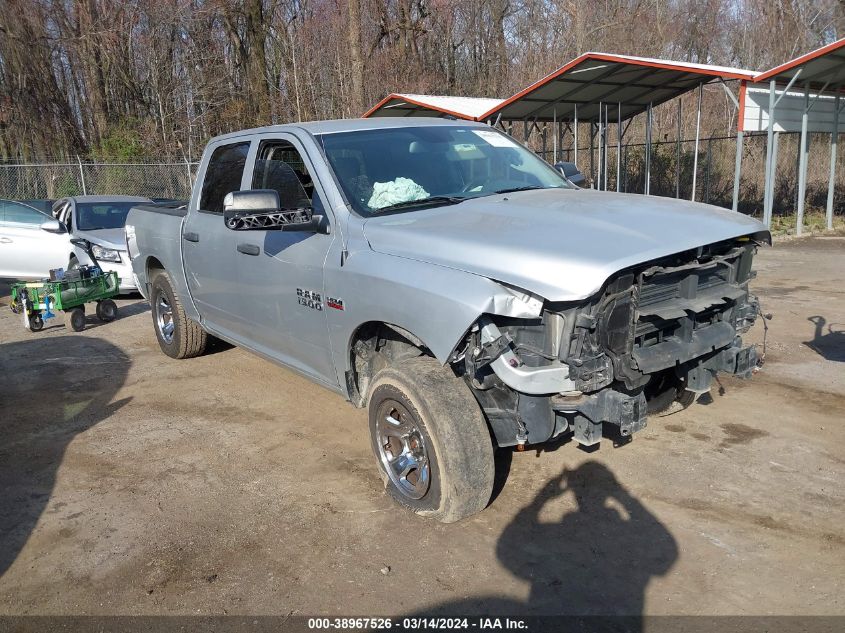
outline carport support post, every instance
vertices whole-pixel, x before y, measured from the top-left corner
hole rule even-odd
[[[604,117],[604,151],[603,174],[603,190],[607,192],[608,178],[608,153],[609,145],[608,141],[609,119],[608,112],[609,104],[605,104]]]
[[[547,123],[544,123],[541,133],[541,143],[543,160],[548,162],[547,157]]]
[[[700,132],[701,112],[703,88],[703,83],[699,83],[698,90],[697,110],[696,121],[696,129],[694,147],[694,155],[692,181],[691,201],[695,201],[696,190],[697,174],[698,156]]]
[[[770,80],[770,87],[768,120],[766,161],[764,183],[764,201],[763,222],[767,227],[771,227],[771,221],[773,201],[773,184],[775,167],[773,158],[774,150],[774,111],[776,103],[776,85],[774,80]]]
[[[621,102],[618,103],[617,122],[617,145],[616,178],[616,191],[621,192],[621,148],[622,134]]]
[[[604,132],[603,127],[603,122],[602,103],[599,102],[597,131],[598,151],[598,162],[597,185],[598,190],[602,190],[603,164],[603,151],[604,145],[603,136]]]
[[[558,140],[559,132],[556,113],[556,106],[553,110],[553,130],[554,134],[553,145],[553,165],[558,162],[557,158],[558,152]]]
[[[651,158],[652,122],[652,103],[649,102],[646,112],[646,125],[645,172],[645,184],[644,191],[645,195],[650,195],[650,180]]]
[[[738,130],[737,134],[736,147],[735,168],[733,190],[732,210],[736,212],[738,209],[738,201],[741,173],[741,169],[743,145],[743,138],[744,134],[742,130]]]
[[[577,168],[578,162],[578,122],[577,103],[574,107],[574,158],[573,162]]]
[[[839,125],[840,95],[837,91],[834,108],[833,126],[831,136],[831,146],[830,165],[829,180],[826,210],[826,228],[830,231],[833,227],[833,206],[835,187],[835,181],[837,154],[838,131]]]
[[[804,105],[802,117],[800,145],[799,168],[798,197],[796,224],[796,235],[801,235],[803,231],[804,203],[806,188],[807,154],[807,136],[809,105],[809,83],[805,84]]]
[[[676,199],[680,199],[680,184],[681,162],[681,145],[682,123],[682,103],[680,98],[678,98],[677,106],[677,125],[676,148]]]
[[[596,189],[595,178],[595,170],[594,147],[594,124],[592,120],[589,122],[590,140],[590,168],[591,188]]]

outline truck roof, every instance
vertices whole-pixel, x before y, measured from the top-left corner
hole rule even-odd
[[[290,131],[294,129],[300,129],[316,135],[372,129],[379,129],[430,126],[474,126],[487,127],[486,125],[462,120],[461,121],[432,117],[382,117],[384,118],[350,119],[342,119],[294,123],[261,127],[237,131],[214,137],[210,142],[248,135],[261,134]]]

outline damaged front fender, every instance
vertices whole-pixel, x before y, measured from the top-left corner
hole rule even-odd
[[[484,314],[523,319],[539,318],[543,308],[543,298],[478,275],[418,261],[360,250],[339,270],[326,269],[326,287],[342,287],[344,291],[344,312],[329,311],[326,315],[329,321],[329,330],[333,351],[350,350],[357,331],[367,323],[382,323],[399,327],[416,336],[440,363],[445,364],[451,360],[457,347],[465,341],[467,333]],[[340,375],[351,368],[349,354],[345,353],[337,366]]]

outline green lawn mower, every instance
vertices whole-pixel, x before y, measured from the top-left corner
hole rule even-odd
[[[16,282],[11,287],[11,307],[14,312],[23,315],[24,326],[34,332],[43,330],[45,319],[55,318],[54,310],[64,311],[66,327],[78,332],[84,330],[86,325],[85,304],[96,302],[96,316],[103,322],[109,322],[117,318],[117,306],[113,299],[119,292],[119,278],[116,272],[104,272],[99,266],[91,248],[91,243],[87,240],[76,238],[70,241],[84,250],[94,264],[65,271],[60,269],[51,271],[50,279],[34,282]]]

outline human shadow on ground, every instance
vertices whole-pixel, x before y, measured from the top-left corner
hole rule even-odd
[[[530,583],[530,594],[526,602],[495,595],[472,598],[438,605],[424,611],[426,616],[464,615],[534,616],[541,615],[628,616],[612,630],[641,631],[645,592],[651,579],[666,574],[678,559],[678,546],[672,534],[641,502],[631,495],[606,466],[596,461],[588,461],[571,471],[566,470],[549,481],[506,527],[498,539],[496,551],[499,560],[512,574]],[[565,512],[559,500],[567,495],[574,499],[575,508]]]
[[[12,565],[34,529],[51,496],[67,446],[76,436],[109,417],[130,399],[111,401],[126,380],[131,361],[119,348],[104,340],[78,335],[43,337],[34,334],[30,339],[0,344],[0,478],[0,577]]]
[[[816,316],[808,317],[808,321],[812,322],[815,327],[813,340],[803,343],[827,360],[838,362],[845,362],[845,325],[839,324],[828,324],[826,319],[822,316]]]

